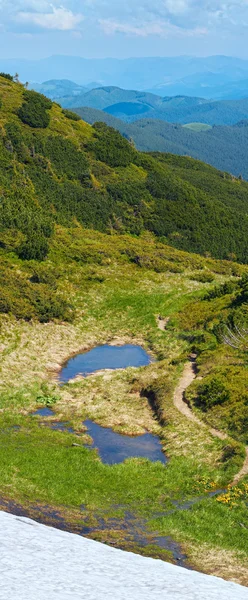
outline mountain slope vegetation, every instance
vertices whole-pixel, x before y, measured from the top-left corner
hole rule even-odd
[[[247,320],[247,265],[233,262],[229,253],[235,249],[245,263],[247,204],[247,184],[195,160],[171,155],[139,153],[120,133],[102,124],[91,127],[69,111],[5,78],[1,78],[0,211],[0,339],[1,364],[0,393],[0,504],[5,510],[16,511],[123,548],[175,562],[178,550],[186,555],[187,564],[191,567],[247,584],[247,543],[246,526],[248,486],[242,475],[247,440],[247,346],[242,343],[234,349],[224,341],[225,332],[245,327]],[[93,347],[106,344],[133,344],[143,346],[154,360],[146,367],[95,373],[87,378],[79,377],[62,386],[57,374],[69,358]],[[135,436],[147,433],[158,435],[168,460],[166,464],[133,457],[115,465],[105,464],[91,442],[85,423],[87,419],[120,433]],[[187,391],[188,403],[206,427],[184,417],[173,403],[174,391],[193,352],[199,375]],[[172,246],[189,247],[205,255],[190,253]],[[227,256],[229,260],[216,260],[209,252]],[[221,437],[212,436],[212,426],[219,428]],[[165,539],[173,540],[166,550],[163,544]]]
[[[0,164],[2,184],[2,196],[0,216],[0,241],[2,246],[16,252],[20,257],[28,259],[45,258],[55,223],[65,225],[76,219],[86,227],[92,227],[102,231],[137,234],[148,230],[177,248],[202,253],[209,253],[218,258],[236,257],[241,262],[248,261],[248,221],[247,217],[248,195],[248,185],[230,175],[222,173],[192,159],[174,157],[170,155],[152,155],[139,153],[130,142],[113,129],[101,123],[92,127],[37,93],[25,90],[21,85],[1,78],[0,88],[1,100],[1,143]]]

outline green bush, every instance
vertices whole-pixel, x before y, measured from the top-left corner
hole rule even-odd
[[[112,167],[125,167],[134,162],[137,154],[137,152],[127,140],[118,132],[114,129],[105,125],[104,123],[95,123],[94,126],[96,137],[94,141],[89,142],[88,147],[94,154],[97,159]]]
[[[10,81],[13,81],[14,77],[11,75],[7,73],[1,72],[0,73],[0,77],[2,77]]]
[[[61,274],[59,269],[49,265],[49,266],[45,263],[34,263],[33,271],[30,280],[32,283],[41,284],[47,284],[51,288],[56,289],[58,279],[60,278]]]
[[[190,279],[196,281],[203,283],[210,283],[214,281],[214,277],[212,273],[211,272],[203,271],[204,272],[197,273],[193,273],[190,275]]]
[[[27,240],[23,242],[17,251],[19,257],[25,260],[35,260],[40,261],[44,260],[47,255],[49,247],[47,238],[34,232],[33,234],[29,236]]]
[[[229,390],[226,387],[222,379],[217,376],[207,378],[203,384],[198,387],[197,391],[197,395],[194,401],[195,405],[200,408],[204,411],[207,411],[216,405],[220,405],[224,403],[229,400],[230,394]]]
[[[233,440],[230,440],[228,444],[223,448],[223,451],[221,460],[224,464],[225,463],[236,457],[240,457],[240,445],[237,441]]]
[[[62,112],[65,117],[71,120],[76,121],[80,121],[81,119],[81,117],[77,114],[69,110],[65,109],[63,109]]]
[[[29,91],[25,90],[24,95],[24,101],[22,105],[17,112],[18,115],[22,122],[34,128],[44,128],[48,127],[50,121],[50,117],[47,110],[52,108],[52,103],[49,99],[44,96],[33,91]]]
[[[205,297],[205,299],[210,300],[234,293],[237,289],[237,283],[233,281],[228,281],[221,285],[216,287],[208,292]]]
[[[54,319],[70,321],[73,319],[73,312],[69,304],[63,297],[56,293],[56,289],[47,284],[35,284],[28,280],[24,273],[20,273],[3,265],[0,268],[0,312],[13,314],[18,319],[23,319],[28,321],[36,318],[41,322],[47,322]]]

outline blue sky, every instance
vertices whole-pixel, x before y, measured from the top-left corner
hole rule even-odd
[[[163,56],[187,54],[196,55],[226,54],[248,58],[247,38],[248,28],[248,0],[163,0],[52,0],[0,0],[0,57],[10,57],[42,58],[51,54],[67,54],[94,57]]]

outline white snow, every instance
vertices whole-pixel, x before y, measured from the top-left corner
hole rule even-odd
[[[210,600],[248,600],[248,588],[210,576],[187,570],[161,561],[143,557],[111,548],[103,544],[83,538],[77,535],[57,530],[37,523],[31,520],[0,512],[0,600],[7,600]]]

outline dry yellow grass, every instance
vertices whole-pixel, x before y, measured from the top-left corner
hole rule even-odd
[[[223,550],[216,548],[214,549],[206,544],[201,544],[201,546],[191,544],[189,551],[190,559],[193,567],[202,571],[202,572],[234,582],[244,586],[248,586],[247,558],[245,554],[232,552],[233,551]]]

